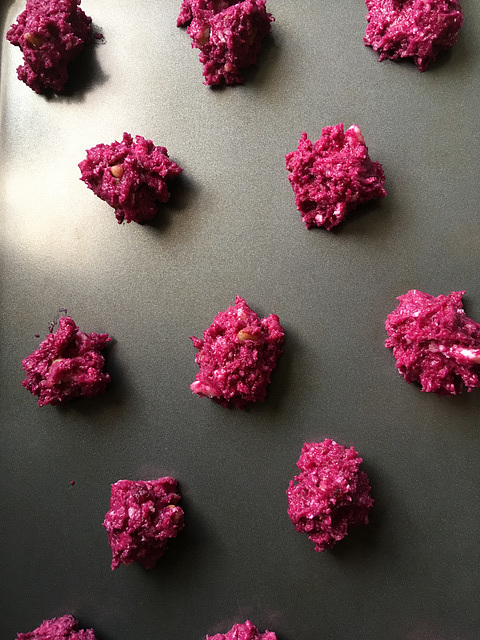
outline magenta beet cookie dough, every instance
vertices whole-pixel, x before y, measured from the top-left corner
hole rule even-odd
[[[196,361],[200,368],[190,389],[200,397],[205,396],[213,399],[224,406],[233,405],[241,408],[247,403],[264,401],[272,370],[276,367],[277,360],[280,355],[284,337],[284,331],[277,316],[273,314],[261,319],[247,304],[241,297],[237,296],[234,305],[216,316],[211,326],[204,331],[203,339],[191,337],[193,344],[198,351]]]
[[[434,61],[440,51],[454,46],[457,41],[459,31],[463,22],[463,16],[459,0],[399,0],[365,0],[368,8],[366,33],[364,37],[364,43],[380,53],[379,60],[411,57],[420,71],[426,70],[430,63]]]
[[[217,85],[223,82],[228,85],[243,83],[242,70],[255,64],[264,39],[270,30],[270,24],[275,18],[265,10],[265,0],[246,0],[239,2],[232,0],[183,0],[177,26],[189,25],[187,31],[192,40],[192,47],[200,50],[199,59],[203,65],[204,85]]]
[[[262,633],[248,620],[244,623],[234,624],[231,630],[224,634],[220,633],[211,636],[207,634],[206,640],[277,640],[277,637],[275,633],[270,631],[266,631]]]
[[[37,93],[44,93],[50,90],[59,93],[63,91],[68,78],[68,64],[79,55],[87,41],[91,40],[91,18],[86,16],[80,6],[80,0],[27,0],[25,9],[17,18],[17,22],[10,27],[6,37],[12,44],[21,48],[24,58],[24,65],[17,68],[17,76]]]
[[[308,139],[307,134],[303,132],[297,150],[289,153],[285,156],[289,180],[295,195],[295,203],[307,228],[320,227],[330,230],[344,220],[348,212],[358,205],[386,195],[384,173],[381,164],[370,159],[364,139],[357,124],[344,131],[343,123],[323,128],[321,138],[313,143]]]
[[[412,290],[398,297],[399,305],[387,318],[385,325],[389,338],[386,339],[385,346],[392,349],[398,371],[409,382],[418,382],[424,392],[434,392],[439,395],[456,395],[480,386],[480,325],[468,317],[463,309],[462,298],[464,291],[453,292],[448,295],[433,296],[417,290]]]
[[[365,472],[359,470],[362,459],[352,447],[348,449],[330,439],[318,443],[304,443],[297,465],[301,473],[291,480],[287,490],[288,500],[288,514],[297,531],[307,533],[310,540],[315,543],[315,550],[320,552],[333,546],[348,534],[348,530],[351,526],[359,524],[368,524],[368,513],[373,504],[370,483]]]
[[[166,203],[170,196],[166,181],[182,173],[182,168],[170,159],[165,147],[154,145],[152,141],[137,135],[134,142],[130,134],[124,132],[122,142],[116,141],[109,145],[99,144],[87,151],[87,158],[79,163],[81,178],[96,195],[115,209],[115,217],[119,223],[135,221],[141,224],[152,219],[158,211],[159,203]]]
[[[78,629],[78,621],[72,616],[67,614],[61,617],[46,620],[36,629],[30,632],[17,634],[16,640],[96,640],[93,629],[85,629],[87,630]]]
[[[152,568],[167,549],[168,541],[176,536],[184,528],[184,512],[178,504],[180,496],[177,492],[177,481],[171,477],[164,477],[157,480],[145,481],[120,480],[111,486],[110,510],[106,514],[103,524],[107,532],[109,542],[112,552],[111,569],[115,569],[121,564],[129,565],[136,561],[147,569]]]
[[[38,405],[42,406],[46,404],[57,405],[68,401],[76,397],[93,397],[105,392],[106,386],[110,379],[109,374],[102,371],[105,361],[100,352],[111,340],[108,334],[86,333],[80,330],[70,316],[64,316],[59,319],[57,332],[48,334],[35,351],[22,361],[23,368],[26,372],[26,378],[21,384],[34,395],[38,396]]]

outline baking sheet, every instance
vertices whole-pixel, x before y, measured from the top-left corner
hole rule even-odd
[[[457,45],[423,74],[411,63],[378,62],[377,54],[363,46],[366,6],[350,0],[268,0],[267,8],[276,18],[258,64],[242,86],[223,89],[204,87],[198,56],[184,30],[175,27],[180,1],[83,0],[82,7],[105,37],[84,56],[66,96],[47,99],[35,94],[14,76],[22,54],[2,38],[0,163],[2,272],[1,305],[0,636],[7,640],[51,617],[71,613],[102,640],[198,640],[250,618],[260,629],[274,629],[279,639],[476,640],[479,626],[479,391],[457,398],[436,398],[405,382],[396,371],[392,354],[384,346],[384,318],[396,305],[395,297],[414,287],[436,295],[464,289],[467,314],[480,320],[479,234],[479,3],[463,0],[465,20]],[[324,126],[340,123],[360,125],[373,159],[384,164],[388,196],[363,207],[334,232],[304,229],[285,171],[284,154],[294,149],[303,130],[315,141]],[[189,392],[197,369],[189,335],[200,336],[217,312],[232,304],[238,293],[261,315],[278,314],[286,332],[285,349],[264,404],[244,411],[228,410]],[[327,437],[358,450],[369,475],[375,504],[368,527],[358,528],[332,551],[316,554],[307,538],[295,531],[286,514],[286,490],[304,441],[320,441]],[[185,169],[181,179],[171,183],[172,197],[151,225],[117,225],[112,210],[81,183],[77,166],[92,145],[120,140],[124,131],[150,138]],[[134,565],[110,572],[110,550],[101,524],[109,505],[109,486],[120,478],[145,479],[170,474],[178,478],[187,526],[153,571]],[[115,339],[106,356],[112,382],[105,397],[42,409],[22,387],[21,360],[35,348],[63,307],[85,331],[108,331]],[[3,2],[1,10],[3,35],[23,7],[22,2]]]

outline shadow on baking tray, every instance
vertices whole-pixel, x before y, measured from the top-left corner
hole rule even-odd
[[[175,539],[170,540],[165,555],[161,557],[154,567],[147,570],[135,562],[135,570],[142,573],[146,580],[150,580],[170,594],[176,589],[181,590],[185,589],[195,575],[197,571],[201,571],[204,566],[206,556],[211,555],[218,558],[222,550],[209,533],[208,526],[202,519],[202,515],[196,509],[186,496],[182,494],[181,505],[188,517],[188,525],[178,535]]]
[[[157,214],[150,220],[143,223],[142,224],[161,232],[165,231],[171,224],[173,220],[183,213],[191,213],[193,209],[192,205],[198,197],[198,186],[187,171],[177,176],[172,180],[168,181],[168,187],[170,194],[169,200],[165,203],[161,203]],[[171,159],[176,160],[176,158]]]
[[[258,85],[263,85],[267,83],[271,83],[276,76],[274,72],[276,66],[280,59],[281,50],[274,37],[270,31],[263,41],[262,46],[257,58],[257,63],[241,70],[244,81],[238,85],[227,85],[223,83],[216,85],[210,85],[211,91],[231,91],[236,87],[249,87],[255,85],[258,90]]]
[[[279,36],[273,35],[271,31],[265,38],[262,44],[262,47],[258,55],[257,64],[244,70],[243,75],[247,84],[255,82],[259,86],[267,83],[271,83],[276,76],[275,70],[280,60],[281,49],[276,39]]]
[[[384,476],[380,479],[381,472],[376,470],[373,465],[364,462],[362,469],[367,473],[372,489],[372,496],[374,500],[374,504],[368,515],[368,525],[359,524],[351,527],[346,538],[332,548],[325,551],[341,564],[348,563],[352,570],[360,570],[372,562],[372,554],[383,556],[385,549],[385,541],[392,539],[388,509],[388,490],[385,486]]]
[[[85,47],[79,56],[69,64],[69,78],[63,93],[59,95],[55,94],[51,94],[48,98],[52,100],[66,100],[72,102],[82,102],[86,94],[95,87],[103,85],[109,78],[102,70],[98,61],[97,54],[97,48],[106,42],[101,29],[93,25],[93,31],[92,44]]]

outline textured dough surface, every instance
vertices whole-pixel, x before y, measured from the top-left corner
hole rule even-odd
[[[248,620],[244,623],[234,624],[231,630],[224,634],[223,633],[219,633],[212,636],[207,635],[205,640],[277,640],[277,637],[275,633],[270,631],[266,631],[262,633]]]
[[[368,513],[373,504],[370,484],[366,473],[358,468],[363,461],[353,447],[348,449],[330,439],[317,443],[304,443],[297,465],[301,473],[291,480],[287,490],[288,502],[288,514],[297,531],[307,533],[309,538],[315,545],[315,550],[320,552],[333,546],[347,535],[350,527],[359,524],[368,524]]]
[[[392,348],[398,371],[409,382],[418,382],[424,392],[434,392],[439,395],[456,395],[480,386],[480,325],[467,316],[463,308],[462,298],[465,291],[458,291],[445,295],[434,296],[417,290],[411,290],[398,298],[400,304],[387,318],[385,325],[389,337],[385,342],[385,347]]]
[[[110,510],[106,514],[103,524],[107,532],[108,539],[112,552],[111,569],[115,569],[121,564],[129,565],[136,561],[147,569],[152,568],[167,549],[169,540],[176,537],[184,526],[184,511],[178,504],[180,497],[177,491],[177,480],[168,476],[156,480],[142,481],[120,480],[111,486]]]
[[[16,640],[96,640],[93,629],[85,629],[87,630],[78,629],[78,621],[72,616],[67,614],[61,617],[46,620],[36,629],[30,632],[17,634]]]
[[[277,316],[273,314],[261,319],[247,304],[241,296],[237,296],[235,304],[216,316],[211,326],[204,331],[203,339],[191,337],[193,344],[198,350],[196,361],[200,369],[191,385],[191,390],[198,395],[211,398],[225,406],[230,404],[241,408],[246,403],[264,401],[271,374],[277,363],[284,337],[284,331]]]
[[[125,132],[121,142],[116,141],[109,145],[101,143],[87,151],[87,158],[79,163],[82,181],[101,199],[115,209],[115,217],[119,223],[135,221],[141,224],[152,219],[158,213],[159,203],[166,203],[170,196],[166,181],[182,173],[182,168],[170,159],[165,147],[155,146],[153,142],[137,135],[134,141],[132,136]]]
[[[17,18],[17,22],[10,27],[6,37],[12,44],[21,48],[25,63],[17,68],[17,76],[37,93],[44,93],[50,90],[59,93],[63,92],[68,78],[68,66],[81,52],[85,45],[91,38],[91,18],[87,16],[80,7],[80,0],[27,0],[25,9]]]
[[[111,340],[108,334],[86,333],[80,330],[70,316],[64,316],[59,319],[57,332],[48,334],[35,351],[22,361],[23,368],[26,372],[26,378],[21,385],[38,397],[38,405],[42,406],[46,404],[57,405],[68,401],[76,397],[93,397],[104,393],[110,378],[108,373],[103,372],[105,361],[100,352]]]
[[[228,0],[184,0],[177,22],[177,27],[188,24],[187,31],[192,40],[192,47],[200,50],[199,59],[203,66],[204,85],[217,85],[223,83],[230,85],[243,83],[243,69],[255,65],[264,39],[270,31],[270,24],[275,18],[265,10],[265,0],[246,0],[239,2]]]
[[[344,220],[348,212],[359,205],[375,198],[381,198],[386,195],[384,173],[381,164],[370,159],[364,139],[359,127],[355,125],[344,131],[343,123],[323,128],[321,137],[313,143],[308,139],[307,134],[303,132],[297,149],[285,155],[289,180],[295,195],[295,203],[307,228],[320,227],[330,230]]]
[[[387,59],[412,58],[420,71],[424,71],[435,59],[440,51],[450,48],[456,44],[459,30],[463,22],[463,15],[459,0],[366,0],[367,10],[367,27],[363,42],[380,53],[379,61]]]

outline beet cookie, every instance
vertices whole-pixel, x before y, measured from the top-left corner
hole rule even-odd
[[[184,526],[184,511],[178,504],[180,497],[177,491],[177,481],[171,477],[163,477],[156,480],[140,481],[120,480],[111,486],[110,510],[106,514],[103,525],[106,529],[112,553],[111,569],[115,569],[121,564],[129,565],[136,561],[147,569],[152,568],[167,549],[169,540],[176,537]]]
[[[170,196],[166,181],[182,173],[182,168],[170,159],[165,147],[155,146],[153,142],[137,135],[134,141],[130,134],[124,132],[122,142],[116,141],[109,145],[99,144],[87,151],[87,158],[79,163],[82,181],[101,199],[115,209],[115,217],[119,223],[134,221],[141,224],[152,219],[158,212],[160,203],[166,203]]]
[[[291,480],[287,490],[288,502],[288,514],[297,531],[307,533],[309,538],[315,545],[315,551],[320,552],[332,547],[347,535],[350,527],[359,524],[368,524],[368,513],[373,504],[370,484],[366,473],[358,468],[363,461],[353,447],[348,449],[330,439],[317,443],[305,443],[297,464],[301,473]]]
[[[448,295],[435,296],[416,290],[411,290],[398,298],[400,304],[387,318],[385,325],[389,337],[385,342],[385,347],[392,348],[398,370],[407,382],[418,382],[424,392],[434,392],[439,395],[456,395],[480,386],[480,325],[468,317],[463,309],[462,298],[464,291],[453,292]]]
[[[459,0],[401,0],[366,0],[368,24],[364,38],[364,43],[380,53],[379,60],[411,57],[420,71],[424,71],[435,59],[440,51],[450,48],[456,44],[459,30],[463,22],[463,15]]]
[[[18,78],[24,82],[37,93],[44,93],[50,90],[59,93],[63,92],[68,78],[68,64],[81,53],[86,43],[92,38],[91,18],[87,16],[80,7],[80,0],[27,0],[25,9],[17,18],[17,22],[10,27],[6,37],[12,44],[21,48],[24,58],[24,64],[17,69]]]
[[[205,640],[277,640],[277,637],[275,633],[270,631],[266,631],[262,634],[248,619],[245,623],[235,624],[233,625],[232,629],[225,633],[219,633],[212,636],[207,635]]]
[[[88,629],[84,630],[78,628],[78,621],[72,616],[67,614],[61,617],[46,620],[37,628],[31,632],[17,634],[16,640],[96,640],[93,629]]]
[[[216,315],[211,326],[204,331],[203,339],[192,337],[193,344],[198,350],[196,361],[200,368],[190,388],[195,394],[213,399],[224,406],[233,405],[241,408],[247,403],[264,401],[271,374],[277,363],[284,337],[284,331],[277,316],[273,314],[261,319],[247,304],[243,298],[237,296],[234,305]]]
[[[353,125],[345,131],[342,124],[323,128],[321,138],[312,144],[304,131],[299,142],[298,148],[285,156],[289,180],[295,195],[295,203],[307,228],[320,227],[330,230],[344,220],[348,212],[359,205],[375,198],[381,198],[386,195],[384,171],[381,164],[370,159],[363,135],[357,125]]]
[[[26,378],[21,385],[38,397],[38,406],[48,404],[55,405],[64,403],[76,397],[93,397],[104,393],[111,376],[103,371],[105,360],[100,353],[111,340],[108,334],[86,333],[80,330],[70,316],[64,316],[59,319],[57,332],[48,334],[35,351],[22,361],[23,368],[26,372]]]
[[[183,0],[177,26],[187,26],[187,32],[192,40],[192,47],[200,50],[199,59],[203,65],[204,85],[217,85],[221,83],[232,85],[243,82],[242,70],[255,64],[264,39],[270,31],[270,24],[275,18],[265,10],[265,0],[245,0],[241,2],[234,0]]]

